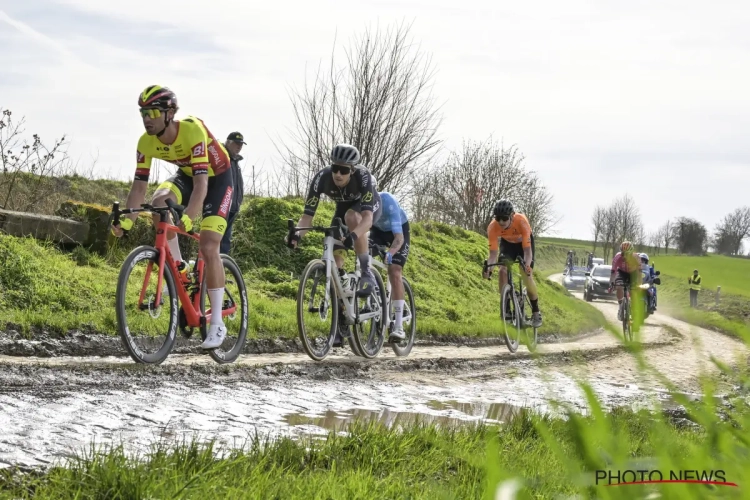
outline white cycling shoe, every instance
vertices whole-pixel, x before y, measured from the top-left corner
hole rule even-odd
[[[393,341],[400,342],[404,341],[406,338],[405,332],[404,332],[403,328],[398,328],[400,329],[395,329],[390,333],[389,340]]]
[[[227,329],[225,325],[210,325],[206,338],[200,347],[204,349],[213,349],[217,348],[221,346],[225,337],[226,337]]]

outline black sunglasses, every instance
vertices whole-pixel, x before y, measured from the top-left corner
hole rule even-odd
[[[334,164],[331,164],[331,169],[333,173],[339,173],[343,175],[348,175],[351,171],[351,167],[347,166],[342,166]]]
[[[504,215],[503,216],[499,216],[495,217],[496,220],[500,222],[505,222],[509,220],[510,218],[510,216]]]

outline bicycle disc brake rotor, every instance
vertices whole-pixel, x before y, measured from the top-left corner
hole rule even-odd
[[[160,317],[162,308],[161,304],[157,307],[155,304],[155,295],[151,294],[149,297],[148,306],[148,310],[149,314],[152,318],[156,319]],[[162,301],[164,301],[164,296],[166,295],[162,291]]]

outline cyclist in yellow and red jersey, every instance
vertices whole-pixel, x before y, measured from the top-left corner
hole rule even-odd
[[[633,279],[633,277],[640,278],[641,266],[640,255],[635,252],[631,241],[623,241],[621,245],[621,251],[614,255],[611,268],[610,288],[616,288],[616,292],[618,304],[622,304],[624,297],[624,285],[641,284],[641,279]],[[622,321],[622,308],[618,306],[618,321]]]
[[[523,214],[515,213],[512,203],[507,200],[501,200],[496,203],[493,212],[494,220],[488,225],[489,254],[488,263],[493,264],[497,262],[499,252],[510,261],[508,265],[512,264],[518,256],[523,256],[526,266],[521,275],[526,287],[532,310],[532,326],[537,328],[542,326],[542,317],[539,309],[537,288],[532,275],[534,250],[534,237],[527,217]],[[499,268],[499,288],[501,293],[507,281],[507,266],[502,264]],[[485,278],[489,278],[489,271],[482,273]]]
[[[191,231],[194,219],[202,213],[200,247],[206,266],[206,276],[210,305],[222,304],[225,284],[225,274],[219,251],[219,246],[227,225],[226,220],[231,206],[234,188],[229,156],[223,145],[215,138],[201,119],[190,116],[181,120],[173,119],[178,107],[176,95],[167,87],[151,85],[140,94],[138,101],[145,131],[138,141],[135,178],[126,201],[127,208],[138,208],[145,198],[152,160],[156,158],[176,165],[180,168],[175,174],[160,184],[153,196],[151,204],[155,206],[165,206],[167,198],[187,207],[179,224],[185,230]],[[220,314],[212,314],[207,336],[201,347],[211,349],[221,346],[227,331]],[[167,236],[170,251],[182,270],[186,264],[182,260],[177,235],[173,233]],[[118,237],[132,227],[136,214],[124,216],[119,226],[113,228],[112,232]],[[158,216],[154,215],[154,224],[158,223]]]

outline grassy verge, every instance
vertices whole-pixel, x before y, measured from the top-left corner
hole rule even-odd
[[[4,310],[3,319],[26,332],[39,328],[61,332],[78,329],[116,334],[114,295],[119,268],[126,254],[137,245],[150,243],[153,236],[150,231],[142,229],[132,231],[132,238],[121,242],[103,257],[80,248],[68,253],[31,239],[21,239],[0,235],[0,307]],[[481,264],[487,253],[486,239],[475,233],[438,223],[413,224],[411,249],[405,275],[410,281],[416,297],[419,335],[496,337],[501,330],[497,282],[481,279]],[[293,337],[297,335],[295,310],[299,275],[308,261],[321,256],[323,235],[310,233],[304,239],[300,251],[293,252],[282,245],[287,218],[297,219],[302,209],[302,201],[255,198],[247,202],[236,222],[233,254],[244,273],[250,292],[251,319],[250,337]],[[606,321],[600,312],[566,293],[560,286],[548,283],[538,271],[536,276],[545,323],[540,334],[570,335],[590,331],[604,325]],[[333,204],[321,204],[314,223],[327,224],[332,216]],[[148,226],[148,220],[144,217],[137,225]],[[349,256],[348,267],[353,267],[353,256]]]
[[[330,433],[325,440],[291,440],[264,441],[256,437],[242,449],[218,452],[212,443],[190,442],[175,446],[157,445],[146,456],[129,456],[121,448],[93,451],[37,478],[6,476],[0,483],[0,497],[45,499],[76,498],[318,498],[322,499],[391,498],[457,499],[492,498],[498,485],[518,481],[522,489],[518,498],[573,498],[576,494],[602,498],[645,498],[649,493],[660,492],[662,498],[738,497],[750,487],[745,480],[750,464],[748,444],[739,430],[715,417],[700,430],[677,428],[656,415],[626,410],[603,414],[595,410],[589,418],[571,414],[569,420],[545,418],[522,413],[498,431],[495,427],[479,426],[449,428],[415,424],[403,429],[388,429],[377,424],[354,424],[347,434]],[[713,471],[713,479],[739,483],[739,488],[684,484],[605,486],[607,480],[597,480],[597,470],[634,482],[624,471],[658,471],[668,480],[672,471]]]

